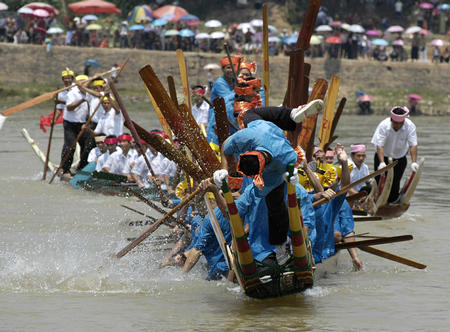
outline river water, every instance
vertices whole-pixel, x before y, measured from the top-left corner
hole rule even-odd
[[[131,253],[116,262],[110,257],[128,244],[127,238],[138,234],[146,228],[128,227],[128,221],[140,219],[138,215],[122,208],[120,203],[159,216],[134,198],[113,197],[77,190],[57,180],[51,185],[41,181],[43,166],[19,131],[25,127],[45,152],[48,136],[39,129],[38,116],[48,111],[28,110],[9,117],[0,133],[0,331],[170,331],[174,330],[199,331],[447,331],[450,324],[449,250],[450,226],[447,188],[450,181],[448,166],[449,118],[413,117],[418,129],[419,155],[426,158],[425,168],[410,209],[401,217],[395,220],[357,223],[356,232],[384,236],[412,234],[414,241],[383,245],[379,248],[428,264],[427,270],[416,270],[360,251],[365,267],[363,272],[352,272],[349,256],[344,252],[339,256],[338,270],[317,281],[313,288],[304,293],[275,299],[257,300],[246,298],[235,285],[225,282],[208,282],[203,280],[206,275],[205,266],[199,263],[187,277],[182,278],[177,268],[158,269],[158,261],[166,252],[153,239],[149,244],[154,250]],[[337,130],[338,140],[348,148],[351,143],[368,143],[368,164],[371,169],[374,149],[368,142],[381,116],[343,116]],[[58,162],[62,141],[62,126],[56,126],[51,156],[53,162]],[[130,114],[148,130],[156,125],[155,120],[147,113]],[[155,236],[162,236],[169,231],[163,226]]]

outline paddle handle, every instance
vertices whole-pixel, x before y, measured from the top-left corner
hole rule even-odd
[[[46,174],[48,169],[49,157],[52,139],[55,121],[57,107],[56,100],[57,95],[55,95],[55,101],[53,110],[53,114],[51,124],[47,149],[45,162],[44,164],[44,168],[42,180],[46,180]]]
[[[381,238],[366,240],[350,242],[339,243],[335,245],[335,249],[337,250],[353,248],[358,247],[366,247],[368,246],[384,244],[398,242],[414,240],[412,235],[400,235],[402,236],[397,236],[391,237]]]

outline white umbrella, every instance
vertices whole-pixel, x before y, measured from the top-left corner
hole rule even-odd
[[[47,33],[50,34],[59,34],[64,32],[64,30],[58,27],[52,27],[48,29]]]
[[[403,32],[404,30],[404,28],[400,26],[396,25],[397,26],[392,26],[387,29],[387,32],[396,33]]]
[[[412,26],[408,28],[405,31],[406,34],[412,34],[420,32],[422,29],[421,27],[417,26]]]
[[[353,24],[351,25],[350,26],[349,31],[356,33],[364,33],[365,31],[365,30],[361,25],[357,24]]]
[[[212,37],[207,33],[200,33],[196,35],[195,38],[198,39],[207,39]]]
[[[0,2],[0,11],[3,11],[8,10],[8,5],[4,4],[6,3]]]
[[[237,27],[237,29],[243,31],[241,32],[246,33],[248,31],[253,32],[251,33],[255,33],[255,31],[251,24],[249,23],[240,23]]]
[[[277,43],[275,42],[279,42],[281,41],[280,38],[279,38],[275,36],[271,36],[268,38],[268,42],[273,42]]]
[[[213,39],[221,39],[225,37],[225,34],[223,32],[219,31],[215,31],[210,34],[210,37]]]
[[[31,15],[33,14],[33,10],[31,8],[25,7],[23,7],[19,9],[18,12],[20,14],[24,14]]]
[[[203,69],[208,70],[216,70],[221,68],[218,64],[212,63],[208,64],[203,67]]]
[[[329,32],[333,31],[332,27],[331,27],[327,25],[321,25],[316,28],[316,32]]]
[[[43,9],[37,9],[33,11],[33,15],[37,17],[45,18],[49,16],[50,16],[49,12]]]
[[[223,24],[219,21],[215,19],[211,20],[210,20],[206,22],[205,21],[205,26],[211,28],[221,27],[222,25]]]
[[[347,23],[342,23],[340,27],[341,28],[348,31],[352,31],[349,29],[352,27]]]
[[[262,27],[263,25],[263,20],[261,19],[254,19],[250,21],[250,25],[254,27]]]

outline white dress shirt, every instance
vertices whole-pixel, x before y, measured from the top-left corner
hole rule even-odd
[[[379,123],[372,138],[371,143],[375,145],[375,147],[380,146],[384,148],[384,156],[396,159],[402,158],[407,154],[409,147],[417,146],[417,142],[416,127],[412,121],[406,118],[402,127],[396,132],[392,127],[391,118],[387,118]]]
[[[107,112],[104,111],[103,106],[100,106],[96,114],[101,111],[102,115],[99,119],[96,127],[94,131],[97,134],[103,133],[107,136],[114,135],[117,137],[123,133],[123,124],[124,120],[120,111],[117,115],[115,110],[112,108]]]
[[[209,108],[210,108],[207,102],[203,100],[203,102],[198,108],[195,102],[192,106],[192,114],[195,120],[199,125],[203,124],[207,125],[208,121]]]
[[[128,152],[125,156],[122,151],[116,151],[110,155],[103,168],[107,167],[110,171],[108,172],[115,174],[129,174],[130,172],[130,164],[133,160],[131,155]]]
[[[350,159],[349,158],[349,163],[353,164],[353,168],[350,174],[350,183],[356,182],[358,180],[368,175],[369,175],[369,169],[367,165],[363,162],[360,167],[361,168],[357,168],[356,164]],[[356,191],[360,191],[363,186],[366,184],[362,183],[352,188],[356,190]]]
[[[85,123],[87,119],[89,107],[88,102],[84,101],[77,107],[72,111],[68,111],[67,108],[63,115],[63,119],[70,122],[77,123]],[[66,102],[66,106],[83,99],[86,97],[80,90],[77,86],[73,86],[68,92]]]

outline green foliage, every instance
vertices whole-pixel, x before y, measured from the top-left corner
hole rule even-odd
[[[285,6],[285,8],[287,20],[291,25],[298,26],[300,25],[302,21],[300,17],[301,13],[305,11],[307,7],[309,1],[301,0],[303,1],[295,0],[287,0]]]

